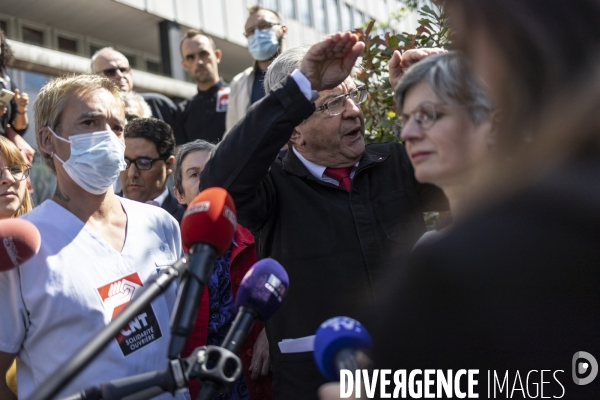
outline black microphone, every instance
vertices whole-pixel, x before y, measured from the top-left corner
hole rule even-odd
[[[257,320],[266,321],[278,310],[289,288],[289,278],[283,267],[275,260],[268,258],[259,261],[253,265],[244,277],[240,285],[235,304],[237,315],[223,342],[220,347],[234,354],[238,354],[248,334]],[[207,376],[220,376],[229,383],[233,383],[237,378],[232,371],[235,367],[233,362],[215,362],[204,370]],[[197,400],[209,400],[218,388],[222,386],[222,382],[209,381],[200,381],[203,385]],[[223,358],[227,357],[227,352],[213,352],[209,352],[209,361],[211,356]],[[225,371],[214,371],[219,368]]]
[[[227,192],[221,188],[215,187],[204,190],[192,201],[187,209],[181,224],[182,241],[185,248],[189,250],[188,268],[180,286],[171,322],[171,339],[167,356],[171,359],[176,359],[183,350],[190,334],[193,329],[204,287],[208,282],[213,269],[216,256],[224,254],[231,245],[236,226],[235,207],[232,199]]]

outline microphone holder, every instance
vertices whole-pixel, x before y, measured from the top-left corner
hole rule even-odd
[[[173,393],[188,386],[189,379],[198,379],[204,387],[210,388],[209,392],[202,390],[197,399],[210,399],[213,393],[229,391],[235,382],[242,374],[242,366],[239,357],[227,349],[216,346],[202,346],[193,350],[187,358],[170,360],[167,370],[150,372],[108,382],[96,387],[88,388],[75,395],[61,399],[65,400],[120,400],[125,398],[129,400],[147,400],[166,392]]]

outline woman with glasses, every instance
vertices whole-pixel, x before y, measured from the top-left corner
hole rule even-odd
[[[32,202],[28,192],[25,180],[29,175],[29,169],[19,149],[9,140],[0,136],[0,219],[16,217],[24,214],[33,208]]]
[[[489,154],[494,139],[492,125],[492,103],[480,80],[472,73],[463,56],[454,52],[449,52],[430,56],[417,63],[403,76],[395,90],[395,98],[399,113],[398,124],[418,182],[433,184],[441,188],[448,199],[453,217],[456,218],[469,207],[466,204],[481,171],[479,167]],[[419,244],[427,238],[431,239],[433,234],[425,234]]]
[[[28,212],[34,207],[27,188],[26,179],[29,175],[29,169],[20,151],[11,141],[4,137],[0,136],[0,219],[13,218],[24,214]],[[6,379],[10,389],[16,394],[16,370],[14,361],[6,376]]]

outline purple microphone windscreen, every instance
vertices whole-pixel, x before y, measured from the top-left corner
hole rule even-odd
[[[372,340],[370,335],[361,323],[349,317],[335,317],[326,321],[320,325],[315,334],[314,349],[314,356],[317,366],[323,375],[331,381],[337,381],[339,376],[339,370],[335,363],[336,353],[343,349],[368,349],[372,347]]]
[[[289,278],[284,268],[276,261],[270,258],[266,258],[255,263],[248,271],[244,277],[238,290],[235,307],[237,312],[240,306],[244,306],[249,307],[257,311],[259,315],[258,319],[262,321],[266,321],[278,310],[289,288]]]

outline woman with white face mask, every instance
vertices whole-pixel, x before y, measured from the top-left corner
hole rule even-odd
[[[454,52],[430,55],[409,68],[398,84],[395,93],[402,138],[419,182],[434,184],[443,190],[448,199],[453,218],[459,218],[469,207],[468,203],[479,177],[480,166],[489,154],[493,143],[492,103],[480,80],[473,74],[462,56]],[[419,244],[426,240],[430,240],[437,235],[425,234]]]
[[[178,222],[163,209],[117,197],[111,186],[125,167],[123,135],[125,115],[117,87],[105,78],[93,74],[55,79],[40,91],[34,106],[38,149],[46,164],[57,177],[57,186],[54,196],[23,217],[34,224],[41,234],[42,242],[39,253],[18,268],[0,274],[0,353],[0,374],[4,372],[14,357],[18,359],[18,396],[25,398],[33,393],[57,370],[116,316],[162,267],[173,264],[182,254]],[[177,289],[173,286],[135,318],[139,326],[126,328],[56,396],[61,398],[106,381],[164,368],[168,364],[164,344],[169,342],[169,321]],[[13,398],[0,383],[0,399]],[[186,399],[188,394],[177,394],[178,399]],[[172,395],[164,395],[160,399],[172,399]]]

